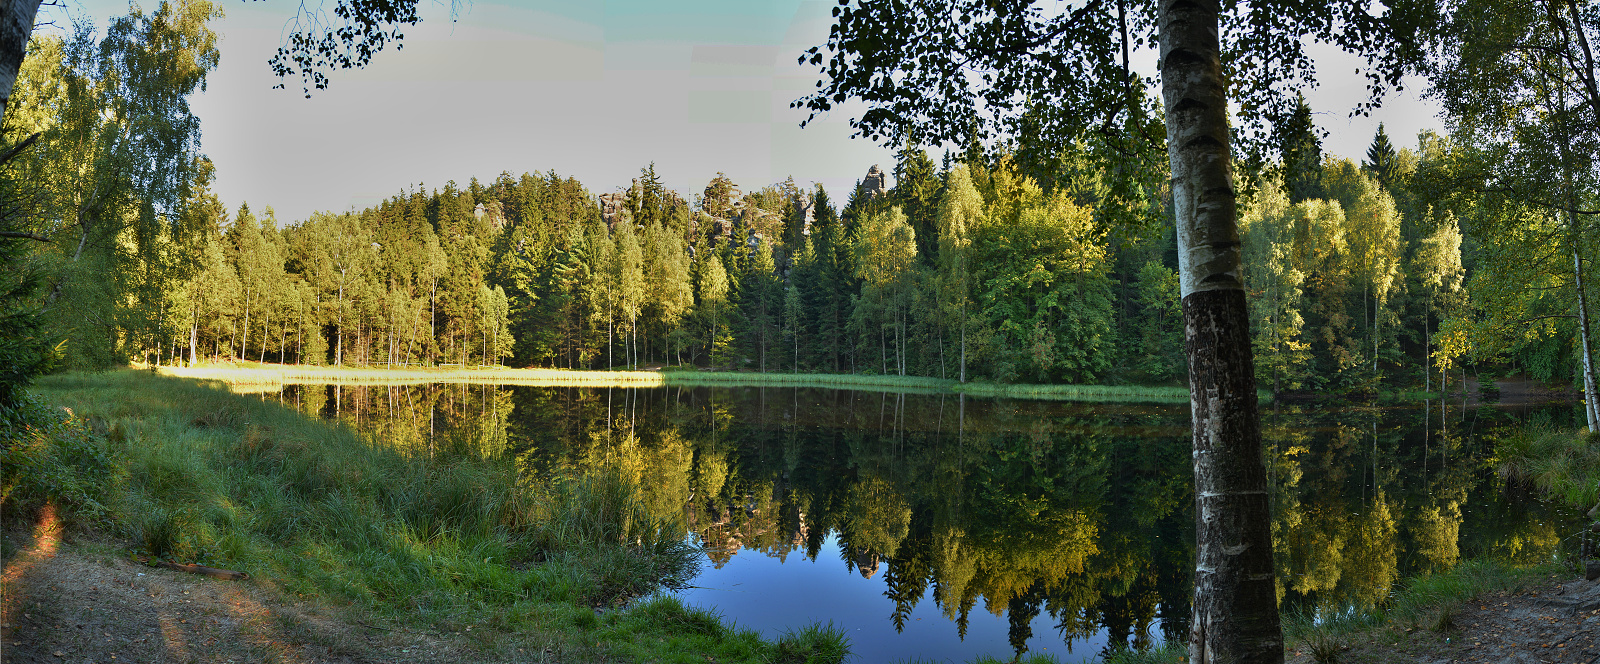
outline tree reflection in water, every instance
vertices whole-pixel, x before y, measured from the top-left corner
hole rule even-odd
[[[598,389],[449,385],[293,386],[270,399],[368,431],[375,442],[419,454],[503,458],[533,483],[607,470],[630,481],[651,511],[701,543],[712,566],[721,568],[742,552],[818,561],[830,536],[838,540],[842,572],[880,580],[893,609],[886,619],[900,633],[918,604],[930,599],[963,639],[977,607],[1006,623],[1010,647],[1019,656],[1044,636],[1032,633],[1036,617],[1047,616],[1064,646],[1103,636],[1107,648],[1147,649],[1160,639],[1185,638],[1193,562],[1189,427],[1184,406],[1059,403],[800,388]],[[1286,610],[1315,614],[1380,604],[1402,578],[1445,570],[1464,558],[1491,557],[1527,562],[1549,557],[1570,517],[1522,496],[1507,496],[1487,465],[1495,440],[1534,418],[1565,423],[1582,415],[1568,404],[1512,412],[1491,407],[1443,410],[1430,403],[1384,408],[1275,404],[1265,408],[1263,432],[1272,497],[1279,595]]]

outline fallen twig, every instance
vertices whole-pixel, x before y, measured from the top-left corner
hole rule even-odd
[[[159,560],[152,562],[149,557],[139,556],[134,559],[140,563],[188,573],[206,576],[223,580],[247,580],[251,577],[246,572],[221,569],[198,565],[173,563]]]

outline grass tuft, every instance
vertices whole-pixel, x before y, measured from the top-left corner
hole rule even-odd
[[[826,624],[816,623],[787,631],[777,640],[775,663],[780,664],[840,664],[850,655],[849,640],[844,630],[834,626],[831,621]]]
[[[1504,439],[1496,447],[1496,472],[1508,481],[1530,484],[1561,501],[1582,508],[1593,506],[1600,497],[1600,436],[1581,431],[1548,427],[1530,427],[1524,431]]]
[[[1187,647],[1185,643],[1179,642],[1164,642],[1158,646],[1142,651],[1130,648],[1122,648],[1106,653],[1100,661],[1104,664],[1171,664],[1178,662],[1186,661],[1187,653]]]
[[[1328,629],[1316,628],[1305,634],[1301,639],[1301,643],[1316,664],[1338,664],[1341,654],[1347,647],[1343,639]]]

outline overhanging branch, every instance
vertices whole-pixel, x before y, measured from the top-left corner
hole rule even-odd
[[[0,165],[7,163],[13,158],[39,139],[42,133],[36,132],[25,139],[20,143],[0,155]]]
[[[0,237],[18,238],[25,239],[30,239],[47,243],[53,243],[53,239],[40,235],[26,232],[14,231],[0,231]]]

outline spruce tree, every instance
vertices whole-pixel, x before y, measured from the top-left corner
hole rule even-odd
[[[1367,153],[1367,158],[1363,165],[1366,170],[1374,175],[1384,188],[1388,189],[1394,181],[1397,173],[1396,153],[1382,123],[1380,123]]]
[[[1274,128],[1275,139],[1282,158],[1281,167],[1283,173],[1282,178],[1291,204],[1324,196],[1321,185],[1322,155],[1320,135],[1313,121],[1311,110],[1304,97],[1299,95],[1294,110],[1287,120]]]

